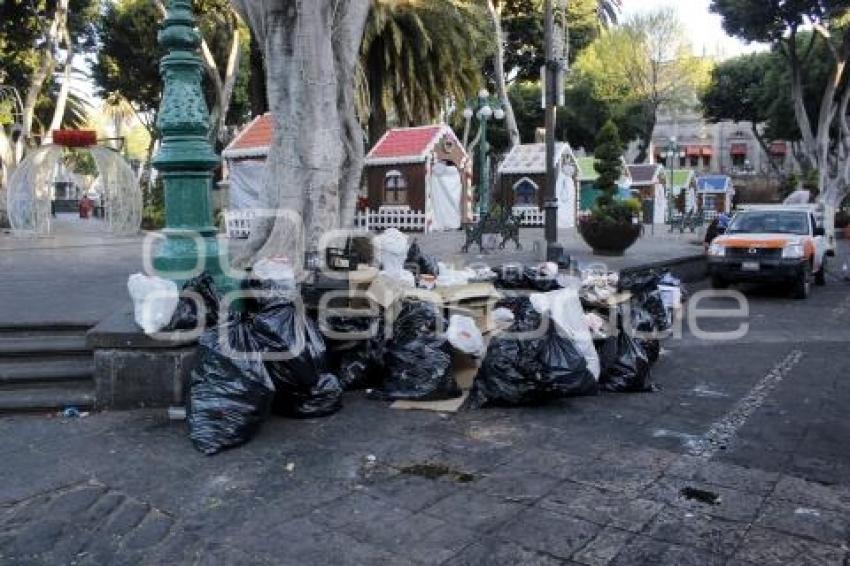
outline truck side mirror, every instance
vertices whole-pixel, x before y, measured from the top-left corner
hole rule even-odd
[[[824,236],[826,235],[825,230],[823,226],[816,226],[813,232],[814,236]]]

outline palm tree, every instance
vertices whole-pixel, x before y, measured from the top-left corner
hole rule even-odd
[[[370,142],[374,144],[387,129],[389,115],[394,115],[400,125],[410,125],[431,120],[438,116],[447,99],[461,100],[480,88],[482,62],[490,53],[489,33],[483,26],[483,11],[474,2],[465,0],[373,0],[361,47],[361,65],[368,90],[369,106],[368,130]]]

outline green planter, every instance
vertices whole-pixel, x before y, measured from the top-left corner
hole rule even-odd
[[[626,249],[633,245],[640,235],[641,225],[628,222],[616,223],[608,221],[600,221],[590,217],[579,221],[579,232],[586,243],[592,248],[595,255],[612,256],[623,256]]]

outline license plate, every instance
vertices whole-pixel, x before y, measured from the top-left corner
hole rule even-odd
[[[757,262],[742,262],[741,269],[744,271],[759,271],[761,265]]]

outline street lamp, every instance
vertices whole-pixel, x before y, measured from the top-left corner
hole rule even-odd
[[[680,155],[680,148],[677,137],[673,136],[669,138],[664,154],[661,156],[665,158],[668,171],[667,180],[667,197],[669,214],[672,218],[673,202],[673,173],[675,169],[675,159],[685,156],[683,151]]]
[[[463,113],[468,126],[474,116],[478,120],[480,127],[480,137],[478,143],[477,162],[478,174],[478,210],[481,215],[487,214],[490,207],[490,171],[488,154],[490,148],[487,138],[487,125],[489,121],[494,119],[498,121],[503,120],[505,115],[501,101],[498,97],[494,97],[485,89],[480,89],[477,98],[468,101]]]

